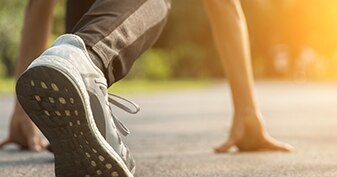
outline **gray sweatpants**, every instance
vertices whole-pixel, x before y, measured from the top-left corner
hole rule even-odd
[[[103,72],[108,82],[109,86],[124,77],[128,72],[137,58],[145,51],[153,45],[158,38],[164,27],[166,22],[170,7],[170,0],[67,0],[66,33],[73,33],[81,37],[84,41],[87,47],[89,55],[94,62]]]

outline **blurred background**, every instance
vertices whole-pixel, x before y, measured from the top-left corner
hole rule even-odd
[[[223,80],[226,76],[213,43],[210,27],[201,0],[173,0],[172,11],[167,25],[161,37],[154,47],[146,52],[136,63],[128,77],[111,88],[116,92],[150,92],[175,89],[180,91],[161,94],[144,94],[132,95],[132,99],[143,107],[137,119],[129,119],[131,115],[126,115],[125,122],[134,133],[129,136],[130,144],[139,164],[138,176],[154,177],[163,176],[216,176],[276,176],[281,177],[298,176],[315,177],[319,176],[336,177],[337,157],[336,107],[337,101],[337,30],[337,0],[241,0],[249,28],[254,73],[257,80],[267,80],[269,81],[256,83],[258,97],[266,123],[268,132],[273,136],[296,147],[298,151],[290,154],[267,153],[259,154],[246,153],[223,156],[211,156],[211,149],[227,137],[232,114],[229,87]],[[27,0],[0,0],[0,110],[2,117],[7,117],[0,125],[0,137],[6,137],[13,100],[13,95],[2,96],[2,93],[13,93],[15,84],[14,73],[25,7]],[[53,163],[46,164],[46,160],[51,159],[50,154],[13,153],[0,150],[0,176],[43,176],[54,171]],[[59,0],[54,16],[54,23],[50,45],[64,30],[65,0]],[[182,90],[182,88],[197,88],[214,84],[215,86],[197,90]]]
[[[337,1],[297,0],[241,0],[246,15],[251,39],[252,58],[255,77],[259,79],[306,80],[333,80],[337,79],[337,29]],[[184,0],[182,1],[174,1],[171,15],[166,28],[156,45],[142,56],[133,69],[127,79],[132,80],[136,79],[141,80],[200,80],[225,78],[225,76],[213,44],[210,28],[203,7],[202,0]],[[25,5],[27,1],[19,0],[0,0],[0,77],[2,83],[13,82],[13,77],[15,70],[15,63],[23,19]],[[64,31],[64,12],[65,0],[60,0],[54,15],[54,23],[51,42]]]

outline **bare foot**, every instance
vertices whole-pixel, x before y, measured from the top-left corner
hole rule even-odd
[[[228,139],[225,143],[214,149],[215,153],[223,153],[227,152],[232,147],[237,147],[239,151],[282,151],[289,152],[295,149],[286,143],[282,143],[276,140],[270,136],[268,134],[265,130],[262,122],[260,116],[252,115],[244,115],[242,116],[236,115],[240,117],[234,117],[233,122],[232,128]]]
[[[41,136],[40,132],[33,122],[29,119],[28,115],[24,112],[20,106],[17,106],[11,118],[11,120],[9,130],[9,135],[6,140],[0,143],[0,148],[4,147],[6,145],[13,143],[19,145],[21,149],[27,149],[38,152],[44,149],[45,149],[48,144],[46,140]]]

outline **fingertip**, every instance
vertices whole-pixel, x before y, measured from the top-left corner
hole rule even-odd
[[[285,145],[284,147],[284,151],[289,152],[295,152],[296,150],[293,146],[289,145]]]
[[[215,148],[214,147],[213,152],[217,154],[217,153],[221,153],[220,152],[219,148]]]
[[[219,154],[220,153],[224,153],[228,152],[228,151],[231,146],[230,146],[226,144],[227,145],[225,145],[218,147],[214,148],[214,153]]]
[[[28,142],[28,148],[29,150],[37,152],[41,150],[41,146],[36,143],[36,141],[32,138],[33,139],[29,139]]]
[[[37,152],[40,152],[42,149],[43,148],[39,145],[35,145],[33,150]]]
[[[267,148],[267,150],[278,151],[287,152],[291,152],[295,151],[295,148],[288,144],[280,143],[274,143],[276,144],[272,144],[268,145],[271,147]]]
[[[49,145],[48,141],[44,140],[42,140],[40,144],[42,149],[46,149]]]
[[[36,152],[40,152],[42,150],[41,146],[36,144],[37,145],[29,146],[29,150]]]

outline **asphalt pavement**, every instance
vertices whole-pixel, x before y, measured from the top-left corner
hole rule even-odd
[[[273,137],[295,146],[296,151],[291,153],[274,152],[230,153],[218,155],[212,153],[212,148],[223,142],[228,135],[231,120],[232,110],[228,85],[220,82],[205,88],[177,91],[170,91],[154,93],[143,93],[128,95],[123,95],[137,102],[143,108],[138,115],[129,115],[117,110],[117,114],[132,132],[126,139],[128,144],[137,161],[136,177],[337,177],[337,83],[303,83],[281,82],[257,82],[256,91],[267,129]],[[35,153],[20,151],[14,146],[10,146],[0,151],[0,177],[45,177],[54,176],[54,166],[53,157],[49,152]],[[0,129],[0,140],[7,135],[10,113],[13,106],[13,96],[0,96],[0,112],[1,116]]]

